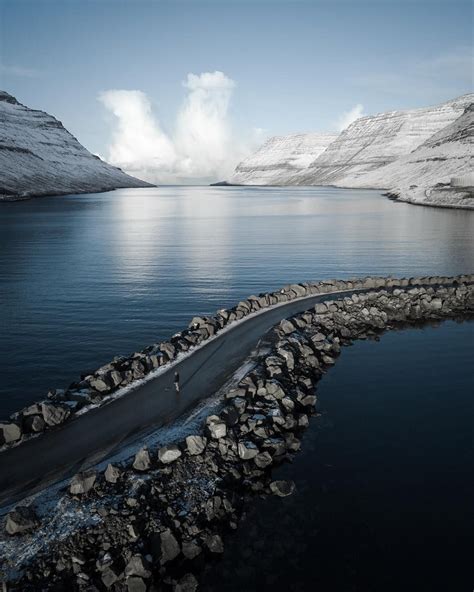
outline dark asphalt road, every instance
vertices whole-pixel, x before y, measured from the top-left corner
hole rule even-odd
[[[271,308],[254,317],[245,319],[207,343],[167,371],[113,402],[88,412],[67,423],[62,427],[0,453],[0,506],[5,506],[104,459],[124,444],[139,438],[140,434],[170,422],[199,401],[217,391],[239,367],[262,336],[282,319],[311,308],[316,302],[330,298],[330,294],[304,298]],[[174,391],[173,381],[175,369],[179,371],[181,382],[181,389],[178,396]]]

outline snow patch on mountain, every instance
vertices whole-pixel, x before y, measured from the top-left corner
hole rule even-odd
[[[57,195],[105,191],[123,187],[145,187],[149,184],[128,175],[121,170],[108,164],[90,153],[63,126],[61,122],[45,112],[31,109],[21,104],[12,96],[0,90],[0,200],[14,200],[45,195]]]

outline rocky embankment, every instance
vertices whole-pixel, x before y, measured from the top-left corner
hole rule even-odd
[[[37,196],[108,191],[116,188],[137,187],[147,187],[152,185],[128,175],[118,168],[110,165],[88,151],[63,127],[62,123],[47,113],[29,108],[19,103],[15,98],[4,91],[0,91],[0,118],[2,123],[0,130],[0,201],[15,201]]]
[[[441,283],[448,280],[442,277],[422,278],[393,278],[371,277],[343,280],[327,280],[309,283],[293,284],[275,292],[252,295],[231,308],[219,310],[214,317],[193,317],[188,328],[174,335],[170,340],[153,344],[128,356],[117,356],[109,363],[99,368],[94,372],[82,375],[79,380],[72,383],[65,389],[51,389],[45,398],[13,414],[7,419],[0,421],[0,449],[20,445],[23,441],[39,436],[44,432],[54,429],[95,407],[106,404],[116,397],[124,395],[131,389],[171,367],[177,361],[234,323],[271,307],[307,297],[341,291],[362,290],[378,287],[404,287],[417,285],[423,282],[428,284]],[[469,276],[460,276],[458,281],[468,281]]]
[[[454,278],[364,279],[367,291],[346,296],[332,296],[303,313],[282,321],[273,331],[271,349],[235,387],[227,391],[218,412],[207,417],[201,430],[180,441],[155,449],[142,448],[129,463],[108,466],[103,473],[92,471],[77,474],[68,485],[68,495],[78,514],[88,513],[88,524],[74,533],[49,543],[26,565],[19,565],[14,556],[5,559],[3,569],[6,575],[11,565],[17,575],[7,576],[11,590],[106,590],[136,592],[151,590],[190,592],[198,588],[199,573],[209,561],[223,552],[226,533],[236,528],[246,506],[255,495],[289,496],[294,490],[294,483],[272,480],[272,468],[288,459],[299,450],[303,433],[315,411],[315,386],[325,371],[335,364],[342,347],[357,339],[374,337],[386,330],[430,320],[463,317],[474,314],[474,279],[473,275]],[[23,505],[11,511],[6,518],[5,529],[9,540],[30,541],[46,526],[42,509]]]

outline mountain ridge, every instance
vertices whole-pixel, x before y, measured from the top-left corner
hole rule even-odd
[[[108,191],[118,188],[133,187],[146,187],[151,185],[127,174],[120,169],[105,162],[91,153],[65,128],[61,122],[47,112],[27,107],[6,91],[0,91],[0,117],[2,124],[0,131],[0,201],[12,201],[50,195],[59,195]]]

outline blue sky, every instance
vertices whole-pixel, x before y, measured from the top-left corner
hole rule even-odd
[[[92,151],[107,155],[115,119],[98,94],[113,89],[141,91],[148,99],[163,131],[171,134],[187,91],[182,85],[188,74],[220,71],[235,82],[226,114],[234,129],[249,131],[259,127],[264,135],[335,129],[342,113],[360,104],[366,114],[392,109],[416,107],[437,103],[472,90],[472,2],[459,0],[334,1],[275,0],[167,1],[153,0],[0,0],[0,87],[15,95],[22,103],[51,112]]]

